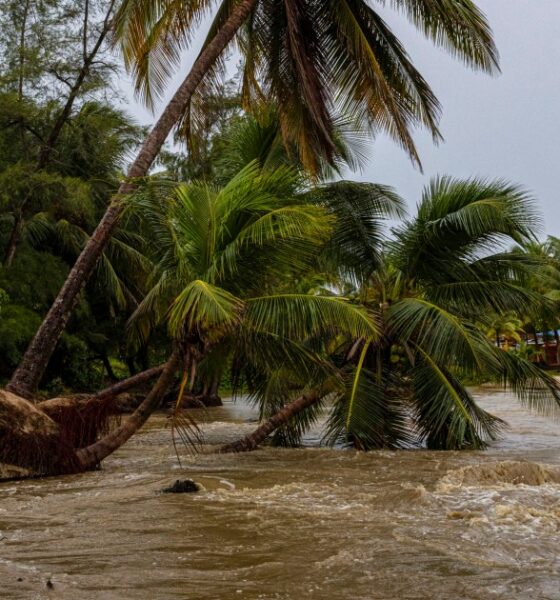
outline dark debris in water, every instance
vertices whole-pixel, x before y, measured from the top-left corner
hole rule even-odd
[[[172,493],[176,494],[187,493],[195,493],[200,491],[200,487],[195,481],[188,479],[183,480],[176,480],[174,484],[168,487],[161,489],[162,493]]]

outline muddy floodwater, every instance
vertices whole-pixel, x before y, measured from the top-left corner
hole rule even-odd
[[[480,404],[511,423],[503,439],[485,453],[451,453],[411,451],[361,453],[317,448],[318,432],[311,432],[305,449],[265,449],[245,455],[183,457],[179,467],[164,416],[156,416],[146,428],[104,464],[104,470],[77,476],[0,484],[0,598],[93,600],[238,599],[442,599],[560,600],[560,423],[528,413],[506,393],[479,389]],[[255,427],[246,421],[254,416],[248,405],[227,403],[223,408],[208,410],[204,427],[207,446],[230,441]],[[202,493],[186,495],[158,494],[159,489],[188,476],[204,486]]]

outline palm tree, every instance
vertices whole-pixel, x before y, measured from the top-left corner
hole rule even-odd
[[[160,323],[165,322],[175,343],[175,352],[157,385],[158,394],[150,394],[136,413],[116,430],[78,453],[83,469],[99,462],[135,432],[158,405],[161,395],[177,368],[182,367],[183,377],[175,416],[180,417],[179,409],[185,391],[192,391],[202,378],[223,368],[228,356],[235,362],[242,360],[245,370],[278,367],[292,370],[310,378],[318,371],[335,378],[335,370],[324,361],[317,350],[303,344],[300,340],[344,335],[352,339],[375,340],[378,330],[366,311],[338,297],[274,292],[278,280],[289,280],[308,270],[330,233],[333,219],[327,210],[301,201],[297,196],[299,177],[295,169],[285,168],[266,173],[256,163],[250,163],[222,188],[196,183],[174,185],[158,181],[139,191],[131,206],[132,218],[139,218],[144,222],[156,264],[150,289],[130,320],[131,335],[142,340]]]
[[[226,49],[236,40],[244,57],[244,96],[247,107],[272,99],[278,109],[284,139],[297,145],[304,164],[313,170],[317,163],[317,155],[332,160],[336,152],[334,132],[338,114],[372,130],[387,132],[402,145],[417,163],[419,159],[411,137],[411,128],[417,124],[425,125],[438,138],[437,122],[439,106],[430,88],[414,67],[401,44],[377,13],[363,0],[224,0],[218,8],[208,37],[191,70],[148,135],[118,192],[80,256],[8,385],[10,390],[23,396],[32,396],[57,342],[84,286],[122,214],[122,199],[133,190],[138,179],[146,175],[172,128],[182,119],[187,131],[196,134],[198,107],[203,107],[205,94],[219,72]],[[134,67],[140,90],[161,89],[194,29],[210,5],[210,1],[125,0],[116,20],[116,35],[121,39],[126,62]],[[497,54],[487,21],[471,0],[448,0],[434,4],[425,0],[401,0],[394,4],[429,38],[472,66],[487,71],[497,68]]]
[[[521,334],[524,333],[523,328],[523,320],[513,313],[497,315],[490,323],[490,327],[486,332],[488,338],[495,341],[497,346],[502,346],[502,337],[504,340],[504,347],[507,351],[511,343],[514,345],[519,344],[522,340]]]
[[[546,301],[531,307],[529,311],[523,312],[518,312],[518,316],[524,321],[526,331],[534,336],[534,344],[528,345],[529,337],[525,334],[525,344],[521,347],[521,351],[531,356],[533,362],[546,363],[551,362],[546,350],[549,334],[549,329],[552,328],[556,347],[556,360],[551,360],[558,364],[560,360],[560,337],[558,333],[558,317],[560,306],[560,240],[552,235],[542,242],[531,241],[516,248],[516,251],[525,254],[528,260],[533,260],[540,265],[540,269],[526,279],[525,286],[543,295]],[[538,331],[543,331],[544,348],[540,345]]]
[[[537,222],[531,200],[523,190],[503,182],[463,181],[443,178],[434,181],[425,192],[416,217],[397,229],[394,240],[386,246],[382,265],[368,274],[363,272],[355,294],[361,303],[376,311],[383,335],[369,342],[347,342],[332,356],[346,376],[346,389],[337,395],[327,424],[326,439],[329,443],[346,442],[363,449],[404,446],[421,443],[437,449],[480,448],[497,435],[502,422],[479,407],[464,382],[487,377],[511,388],[522,401],[539,410],[553,410],[560,402],[560,388],[557,382],[528,361],[495,345],[476,324],[514,310],[522,311],[543,301],[543,295],[523,287],[528,274],[536,275],[543,265],[517,252],[502,250],[505,241],[522,243],[533,239],[532,229]],[[253,447],[254,435],[223,450],[234,451]],[[274,429],[268,421],[259,429],[265,436]],[[286,425],[286,420],[276,418],[274,426]],[[282,410],[291,408],[288,400]]]

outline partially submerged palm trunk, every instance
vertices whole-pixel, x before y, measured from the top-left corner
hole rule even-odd
[[[266,440],[268,436],[279,428],[288,423],[292,417],[318,402],[322,396],[316,392],[309,392],[292,401],[271,417],[266,420],[254,431],[241,439],[229,444],[223,446],[219,449],[218,453],[236,453],[256,450],[258,446]]]
[[[116,383],[109,387],[93,395],[84,394],[50,399],[36,404],[37,408],[53,419],[60,429],[60,433],[68,445],[75,449],[82,448],[94,443],[100,434],[106,434],[110,429],[110,423],[115,415],[120,415],[122,411],[119,408],[116,401],[119,395],[127,391],[142,385],[159,376],[163,371],[165,365],[161,365]]]
[[[76,454],[82,471],[97,467],[101,461],[118,449],[144,425],[150,416],[158,407],[162,398],[174,380],[176,372],[180,364],[181,352],[176,348],[163,369],[156,383],[139,407],[114,430],[88,446],[77,450]]]
[[[32,398],[38,386],[59,338],[79,298],[79,294],[93,271],[117,224],[122,211],[123,198],[134,190],[136,180],[146,176],[172,128],[180,118],[198,85],[249,16],[257,0],[243,0],[236,4],[227,20],[213,39],[199,55],[190,72],[178,89],[144,142],[140,151],[128,172],[126,180],[121,185],[99,224],[81,253],[38,331],[29,345],[25,354],[7,386],[7,390],[26,398]]]

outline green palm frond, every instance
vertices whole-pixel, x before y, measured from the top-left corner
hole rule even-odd
[[[170,276],[168,272],[163,272],[157,280],[146,293],[130,317],[127,324],[127,330],[129,338],[133,346],[140,347],[148,341],[150,335],[157,325],[161,323],[167,315],[169,309],[177,291],[176,283]]]
[[[115,16],[114,23],[115,36],[119,42],[126,66],[133,72],[137,91],[150,106],[154,99],[162,94],[166,84],[180,63],[182,52],[186,47],[213,3],[209,0],[124,0]]]
[[[218,158],[218,166],[220,177],[227,181],[248,165],[254,162],[264,171],[273,171],[278,167],[290,164],[290,160],[279,134],[279,124],[276,112],[270,107],[266,106],[261,110],[238,121],[230,128],[221,154]]]
[[[490,344],[481,331],[470,322],[450,312],[435,304],[419,298],[406,298],[391,306],[385,315],[388,328],[400,342],[413,344],[437,362],[460,366],[473,372],[479,372],[483,369],[485,364],[493,360]]]
[[[259,250],[265,252],[270,247],[274,255],[274,261],[300,270],[310,266],[317,256],[317,249],[325,243],[331,231],[333,220],[327,212],[317,207],[292,205],[270,210],[246,226],[223,250],[216,258],[210,272],[210,277],[225,280],[239,276],[240,270],[247,267],[243,259]],[[273,266],[269,264],[269,270],[272,271]]]
[[[335,401],[325,428],[324,441],[327,445],[348,444],[362,450],[410,447],[417,441],[410,427],[410,421],[402,395],[402,391],[395,397],[385,385],[386,379],[380,381],[377,375],[365,369],[358,374],[354,373],[350,379],[352,386],[345,394],[341,394]],[[391,379],[390,373],[385,374]]]
[[[412,372],[414,392],[412,399],[417,426],[421,437],[425,439],[430,449],[460,449],[464,448],[481,449],[486,446],[487,441],[496,439],[499,430],[504,424],[501,420],[489,414],[478,406],[468,391],[444,364],[438,364],[429,354],[418,348],[420,355]]]
[[[37,213],[27,220],[23,229],[22,236],[25,240],[29,242],[32,247],[39,247],[47,241],[56,237],[56,225],[51,216],[47,212],[43,211]]]
[[[180,338],[184,330],[190,331],[196,328],[203,330],[218,328],[231,328],[240,322],[241,314],[243,307],[243,302],[225,290],[212,285],[202,280],[195,280],[187,285],[178,295],[169,311],[169,327],[173,335]]]
[[[363,281],[382,265],[382,245],[386,240],[387,224],[389,220],[405,216],[404,202],[393,189],[386,186],[348,181],[340,181],[320,186],[307,194],[308,199],[329,211],[336,219],[334,231],[322,257],[327,267],[333,270],[341,270],[343,274]]]
[[[247,299],[244,323],[247,328],[257,332],[270,332],[284,338],[305,339],[322,333],[329,335],[344,333],[356,339],[362,338],[368,340],[379,337],[379,328],[373,315],[361,307],[352,304],[345,299],[331,296],[314,296],[302,294],[279,294],[263,297]]]
[[[499,69],[499,58],[497,49],[493,41],[491,29],[483,13],[472,0],[380,0],[384,3],[388,2],[398,10],[406,14],[413,23],[430,39],[436,44],[443,47],[452,54],[465,61],[469,66],[491,72]]]
[[[243,324],[235,338],[232,354],[233,360],[233,378],[238,389],[245,383],[249,383],[249,388],[254,397],[258,398],[270,375],[279,368],[291,373],[292,380],[296,375],[303,386],[323,385],[327,379],[336,380],[336,369],[325,357],[304,342],[282,337],[272,333],[254,331]]]
[[[494,369],[493,373],[497,380],[501,382],[504,388],[512,390],[523,404],[542,414],[557,416],[560,412],[560,383],[553,377],[548,374],[533,363],[513,353],[494,347],[493,349],[499,366]]]
[[[477,179],[463,180],[443,177],[433,180],[425,190],[415,219],[405,223],[396,230],[396,240],[391,246],[391,261],[409,277],[413,277],[429,285],[479,279],[484,273],[482,259],[485,255],[501,252],[505,243],[531,240],[540,222],[533,200],[523,189],[503,181],[489,181]]]

